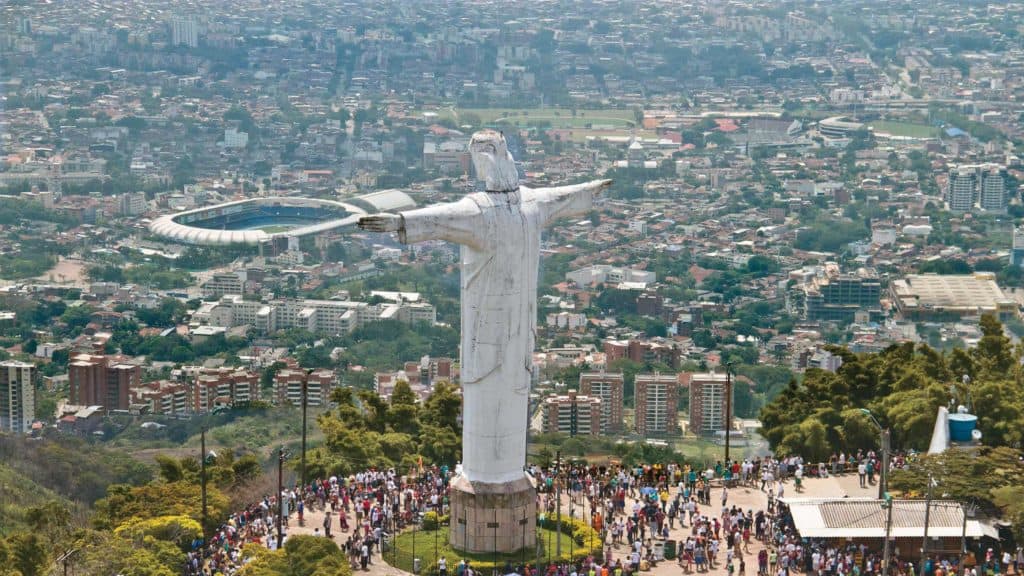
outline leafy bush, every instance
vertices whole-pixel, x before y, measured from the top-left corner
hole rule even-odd
[[[425,514],[422,522],[422,526],[423,530],[433,531],[438,529],[439,525],[439,517],[437,512],[431,511]]]
[[[242,556],[245,564],[238,574],[244,576],[351,576],[351,569],[344,554],[332,540],[308,535],[291,536],[286,542],[283,550],[272,551],[255,544],[248,544],[242,549]]]
[[[202,528],[199,522],[187,516],[179,515],[174,515],[145,519],[138,519],[134,518],[122,524],[115,529],[115,535],[141,543],[145,538],[149,537],[164,541],[172,542],[186,550],[193,541],[202,536]]]

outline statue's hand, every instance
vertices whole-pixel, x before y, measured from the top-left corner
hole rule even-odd
[[[598,186],[594,194],[601,194],[612,185],[613,181],[610,179],[600,180]]]
[[[382,233],[400,231],[402,224],[402,218],[400,215],[385,213],[361,217],[357,224],[360,229],[371,232]]]

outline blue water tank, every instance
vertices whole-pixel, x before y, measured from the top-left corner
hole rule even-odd
[[[959,413],[954,413],[948,415],[950,440],[953,442],[972,442],[972,431],[976,428],[977,416],[971,414]]]

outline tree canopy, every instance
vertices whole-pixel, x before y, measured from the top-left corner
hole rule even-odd
[[[826,458],[829,453],[877,446],[877,431],[861,409],[868,409],[883,425],[891,428],[894,449],[923,450],[928,446],[938,407],[951,402],[968,405],[979,418],[978,425],[988,446],[1020,446],[1024,436],[1020,425],[1024,416],[1024,378],[1021,368],[1022,349],[1012,347],[999,322],[992,315],[981,318],[982,337],[977,346],[969,350],[955,349],[948,353],[941,353],[926,345],[900,344],[874,354],[855,354],[844,348],[832,347],[831,352],[843,358],[842,366],[834,373],[809,368],[801,384],[793,380],[762,410],[763,434],[775,451],[781,454],[800,454],[808,458]]]
[[[335,410],[322,414],[317,420],[325,436],[323,444],[310,452],[307,465],[312,474],[327,476],[335,474],[343,475],[372,466],[380,468],[398,467],[407,470],[422,463],[454,466],[461,456],[461,425],[459,421],[461,399],[454,385],[443,381],[436,384],[430,397],[423,403],[418,402],[407,381],[398,380],[388,401],[383,399],[374,391],[337,388],[332,393],[332,400],[337,406]]]

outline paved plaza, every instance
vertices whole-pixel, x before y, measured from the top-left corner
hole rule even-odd
[[[830,476],[826,478],[809,478],[804,480],[802,492],[796,492],[792,479],[784,484],[784,497],[841,497],[860,498],[877,496],[877,485],[860,489],[856,473],[839,476]],[[754,487],[739,486],[728,490],[728,505],[756,512],[767,508],[767,494]],[[323,511],[306,511],[305,526],[299,527],[296,518],[292,515],[288,534],[313,534],[315,529],[323,524]],[[378,553],[373,559],[373,563],[365,574],[372,576],[403,576],[409,574],[383,562]],[[652,567],[646,574],[653,576],[679,575],[686,573],[675,560],[666,560]],[[757,576],[756,555],[764,546],[752,537],[748,551],[744,552],[748,576]],[[712,489],[712,506],[701,506],[702,514],[713,510],[717,516],[720,512],[721,487]],[[683,541],[690,534],[689,527],[682,527],[677,523],[674,529],[670,531],[670,540]],[[621,560],[625,563],[629,551],[626,543],[611,547],[613,560]],[[727,576],[723,551],[718,561],[706,574],[714,576]],[[338,533],[336,524],[331,536],[341,546],[350,534]],[[569,498],[562,494],[562,514],[570,514]],[[577,518],[587,512],[578,503],[571,508]],[[454,567],[458,563],[458,559],[449,558],[450,566]],[[627,499],[627,510],[635,500]]]

